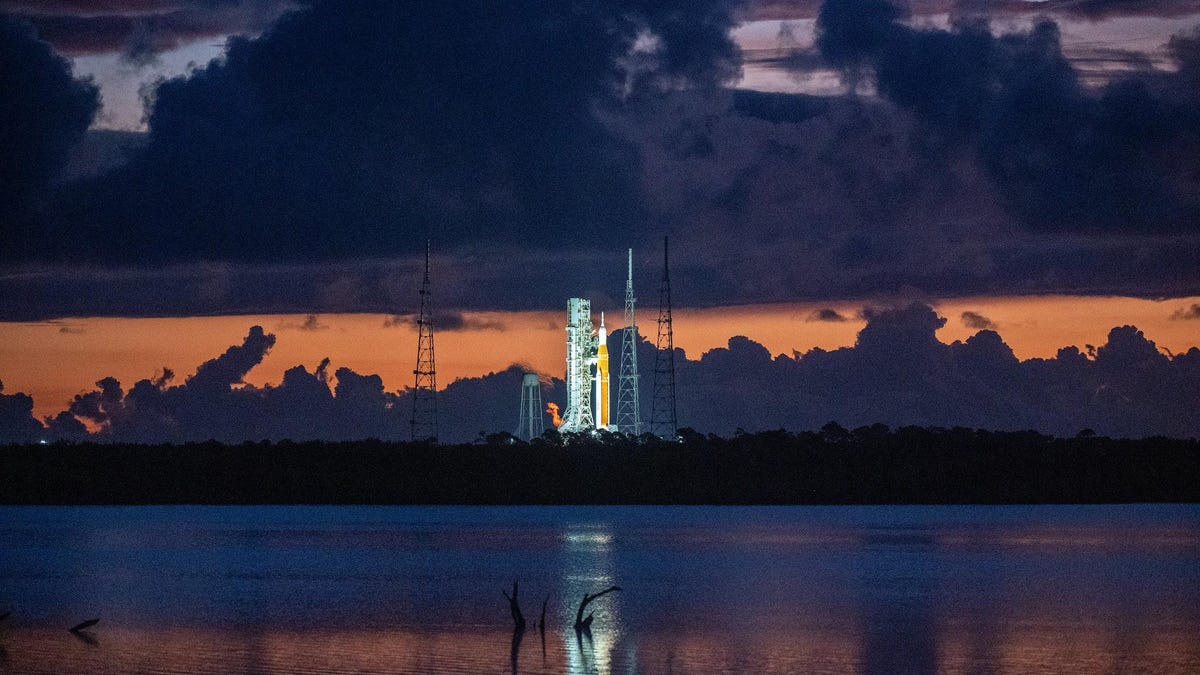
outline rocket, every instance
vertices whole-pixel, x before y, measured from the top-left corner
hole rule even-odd
[[[597,337],[596,367],[595,382],[595,424],[597,429],[607,429],[610,424],[610,411],[609,390],[610,386],[609,373],[609,359],[607,345],[607,337],[603,312],[601,312],[601,319]]]

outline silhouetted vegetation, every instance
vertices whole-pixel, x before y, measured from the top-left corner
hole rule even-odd
[[[607,433],[563,436],[554,430],[528,444],[503,433],[486,436],[478,444],[442,446],[373,441],[339,442],[155,445],[51,444],[0,447],[1,502],[12,504],[266,503],[459,504],[568,504],[593,503],[692,504],[986,503],[1200,502],[1200,441],[1159,438],[1116,440],[1083,433],[1074,438],[1055,438],[1032,432],[996,432],[966,429],[872,426],[849,430],[831,422],[819,431],[740,433],[728,439],[681,429],[679,442]]]

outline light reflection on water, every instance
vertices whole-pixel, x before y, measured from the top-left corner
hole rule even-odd
[[[1114,507],[525,508],[258,507],[0,508],[0,612],[14,611],[0,626],[0,673],[289,673],[293,672],[520,673],[1073,672],[1197,673],[1200,664],[1200,506],[1118,506]],[[520,578],[522,607],[531,627],[515,645],[502,588],[509,588]],[[590,604],[596,618],[589,636],[571,629],[581,597],[612,585],[624,588]],[[92,615],[102,617],[90,645],[64,629]],[[546,635],[531,626],[548,598]]]
[[[585,594],[594,594],[617,584],[611,550],[613,535],[607,523],[576,524],[567,525],[563,533],[565,561],[558,586],[564,591],[560,611],[571,617],[572,624]],[[599,598],[587,606],[583,616],[590,614],[595,617],[591,629],[583,633],[563,631],[564,651],[568,656],[568,671],[574,673],[593,673],[607,675],[611,673],[612,653],[614,646],[621,637],[620,591]]]

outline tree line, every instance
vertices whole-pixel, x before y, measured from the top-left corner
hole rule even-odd
[[[484,434],[473,444],[442,445],[368,440],[352,442],[264,442],[229,445],[212,442],[171,445],[93,444],[12,445],[0,448],[1,503],[14,504],[688,504],[863,504],[1200,502],[1200,440],[1167,438],[1111,439],[1085,432],[1068,439],[1031,432],[1001,432],[960,428],[864,426],[850,431],[832,422],[818,431],[741,433],[725,437],[682,429],[674,440],[614,433],[564,434],[552,430],[528,443],[506,433]]]

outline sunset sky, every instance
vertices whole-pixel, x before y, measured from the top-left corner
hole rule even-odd
[[[935,335],[945,345],[994,329],[1019,359],[1054,359],[1061,347],[1100,347],[1114,327],[1134,324],[1167,360],[1200,344],[1200,32],[1200,0],[758,0],[672,0],[530,4],[156,0],[152,2],[0,0],[0,377],[4,395],[29,394],[37,420],[55,415],[106,375],[128,387],[169,367],[180,381],[260,326],[277,339],[243,381],[254,387],[279,384],[286,369],[320,362],[380,376],[388,392],[411,385],[422,249],[431,241],[440,385],[521,364],[561,378],[566,298],[584,296],[619,329],[626,248],[633,248],[642,336],[654,334],[664,234],[671,237],[677,343],[692,360],[742,334],[776,355],[851,347],[870,317],[917,301],[947,319]]]

